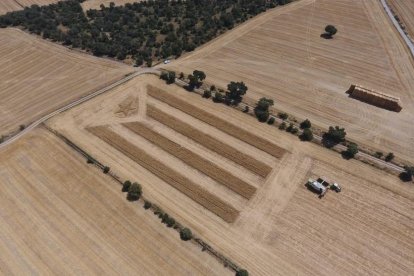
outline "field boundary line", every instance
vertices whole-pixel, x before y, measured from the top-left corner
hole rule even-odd
[[[381,170],[384,170],[390,173],[399,173],[404,172],[405,169],[401,166],[391,162],[387,162],[383,160],[377,158],[363,151],[359,151],[356,155],[355,159]],[[334,147],[330,148],[323,147],[322,144],[323,137],[314,133],[314,138],[311,142],[316,144],[326,149],[330,149],[340,153],[348,148],[341,144],[335,145]],[[231,108],[238,110],[242,110],[246,107],[248,107],[250,111],[246,113],[254,118],[255,116],[251,110],[254,110],[255,107],[243,101],[237,106],[231,106]],[[174,84],[184,89],[189,84],[183,80],[176,78]],[[286,122],[272,113],[271,112],[269,118],[274,118],[275,122],[279,124]],[[196,88],[192,91],[202,96],[205,90],[201,88]],[[303,132],[300,129],[297,135],[299,135]]]
[[[87,101],[111,90],[114,88],[119,86],[138,76],[145,74],[153,74],[158,75],[160,72],[152,68],[147,68],[149,69],[144,69],[131,74],[126,75],[124,78],[117,81],[107,86],[89,94],[62,107],[42,117],[31,123],[22,130],[7,137],[0,145],[0,149],[16,141],[30,131],[47,120],[61,113],[66,111]]]
[[[390,19],[394,26],[397,30],[402,38],[409,49],[412,56],[414,59],[414,44],[413,42],[403,29],[402,29],[400,24],[395,18],[394,14],[392,10],[388,4],[386,0],[380,0],[383,7],[386,13]]]

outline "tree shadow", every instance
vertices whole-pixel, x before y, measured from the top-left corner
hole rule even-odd
[[[406,172],[401,172],[399,175],[400,180],[404,182],[411,182],[413,179],[411,175]]]
[[[328,39],[332,39],[333,38],[330,34],[326,33],[322,33],[320,36],[321,38]]]

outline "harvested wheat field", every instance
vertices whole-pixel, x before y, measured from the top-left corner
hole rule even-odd
[[[97,9],[99,10],[101,5],[108,7],[111,2],[115,3],[116,6],[120,6],[124,5],[128,3],[140,2],[143,0],[87,0],[82,3],[81,4],[82,7],[84,11],[86,11],[90,9]]]
[[[400,20],[404,25],[406,29],[412,40],[414,40],[414,2],[411,0],[387,0],[388,3],[394,12],[399,18]]]
[[[27,275],[31,274],[76,275],[98,274],[113,275],[131,275],[135,274],[148,275],[231,275],[231,271],[227,269],[193,243],[181,241],[177,232],[163,225],[152,212],[144,209],[142,203],[129,203],[122,194],[120,185],[92,165],[87,165],[84,159],[47,130],[41,128],[35,130],[14,144],[0,150],[0,192],[2,196],[0,203],[1,214],[0,235],[0,272],[5,275]]]
[[[254,18],[194,51],[163,67],[190,74],[195,69],[206,72],[208,82],[225,88],[230,81],[244,81],[249,88],[247,95],[255,101],[262,97],[275,99],[275,108],[289,113],[302,120],[309,118],[313,124],[325,129],[332,125],[342,126],[347,130],[349,138],[360,144],[385,152],[394,152],[397,157],[414,162],[414,148],[407,146],[414,144],[414,129],[411,124],[414,119],[414,69],[410,53],[384,11],[379,0],[360,1],[356,0],[303,0],[278,8],[274,9]],[[399,113],[388,111],[351,98],[345,93],[353,83],[401,99],[403,110]],[[338,32],[332,40],[319,37],[328,23],[337,26]]]
[[[0,3],[0,15],[5,13],[24,9],[24,7],[28,7],[35,4],[38,5],[47,5],[58,2],[60,0],[1,0]]]
[[[22,124],[27,124],[54,110],[83,96],[108,85],[123,77],[134,69],[123,64],[72,51],[62,46],[37,38],[17,29],[8,28],[0,30],[0,136],[15,130]]]
[[[180,222],[188,226],[214,248],[254,275],[409,275],[414,273],[414,215],[413,210],[414,192],[410,184],[404,183],[394,176],[354,160],[346,161],[336,153],[311,143],[302,142],[294,136],[266,124],[259,124],[256,119],[229,107],[204,99],[177,86],[164,84],[156,76],[147,75],[138,77],[107,93],[82,104],[48,121],[47,125],[69,138],[96,158],[111,167],[112,171],[121,177],[135,179],[142,184],[146,197],[159,205]],[[212,176],[195,160],[181,160],[182,156],[175,147],[176,143],[192,155],[201,157],[243,180],[257,190],[249,199],[222,184],[217,176]],[[206,192],[203,196],[213,195],[223,203],[235,209],[239,213],[231,220],[225,219],[208,204],[200,204],[201,195],[186,193],[177,183],[182,186],[184,181],[177,178],[174,184],[170,178],[178,174],[192,182],[191,186]],[[216,123],[206,122],[204,113],[222,120],[246,133],[257,136],[283,150],[285,154],[278,158],[241,139],[237,133],[226,132],[220,120]],[[321,199],[304,186],[309,177],[323,177],[329,181],[339,183],[343,189],[341,193],[330,191]],[[240,151],[234,155],[243,154],[270,167],[271,171],[264,178],[253,169],[255,162],[242,164],[234,161],[233,151]],[[128,110],[126,101],[138,101],[138,111],[128,116],[118,116],[121,105]],[[230,151],[214,149],[215,145],[225,148],[229,145]],[[156,161],[155,165],[148,162],[149,158]],[[208,134],[204,141],[201,133]],[[150,129],[143,132],[142,125]],[[98,129],[104,133],[91,133]]]

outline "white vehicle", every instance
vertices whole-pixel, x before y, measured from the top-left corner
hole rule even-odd
[[[164,59],[164,64],[167,64],[171,62],[170,60],[166,59],[165,61]]]
[[[321,183],[315,180],[311,179],[309,179],[307,184],[308,184],[309,188],[310,187],[314,190],[319,194],[322,196],[326,193],[326,187]]]

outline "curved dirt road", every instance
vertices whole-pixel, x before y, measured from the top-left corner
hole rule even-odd
[[[153,74],[159,72],[153,68],[147,68],[136,72],[108,86],[92,93],[81,98],[52,112],[33,122],[29,125],[22,131],[11,137],[0,144],[0,148],[4,147],[12,143],[17,140],[30,131],[42,123],[54,116],[65,111],[86,101],[102,94],[130,80],[134,78],[143,74]]]

